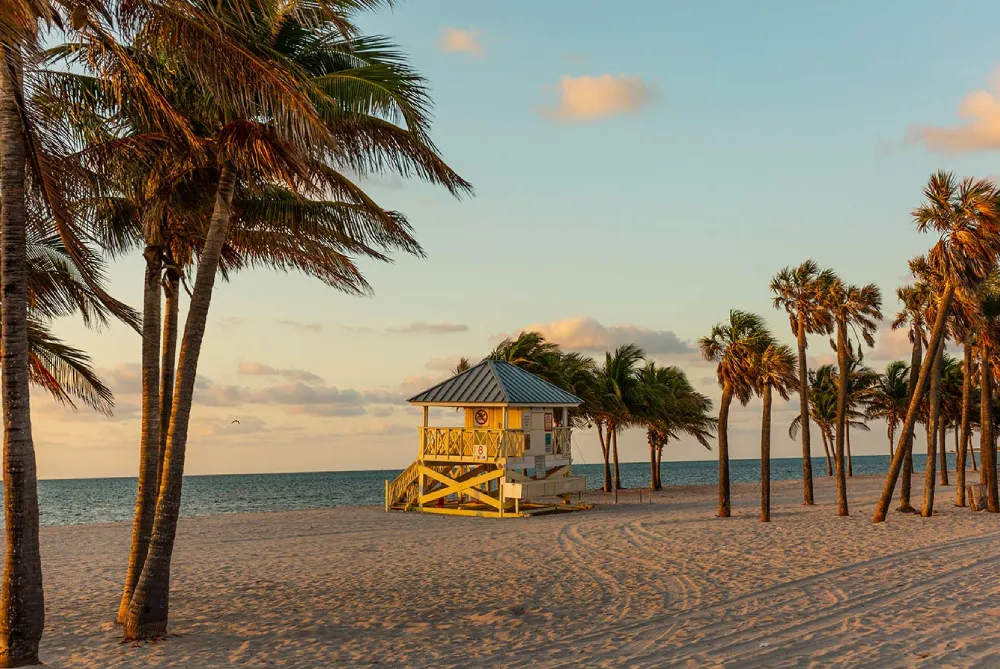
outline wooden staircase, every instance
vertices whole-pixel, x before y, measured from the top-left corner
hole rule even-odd
[[[414,462],[395,479],[391,482],[386,482],[385,510],[388,511],[392,509],[407,510],[416,502],[418,496],[419,470],[420,462]]]

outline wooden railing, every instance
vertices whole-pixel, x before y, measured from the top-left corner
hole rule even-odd
[[[456,457],[485,460],[520,457],[524,455],[524,432],[519,430],[449,428],[427,427],[421,429],[421,453],[423,458],[443,457]]]
[[[420,429],[422,459],[438,457],[492,461],[504,458],[519,458],[525,456],[525,433],[521,430],[479,429],[426,427]],[[546,454],[569,457],[571,453],[571,428],[554,428],[551,433],[551,446],[545,449]],[[541,451],[540,445],[533,445],[532,452]]]
[[[389,511],[392,507],[398,503],[408,503],[416,499],[418,478],[419,474],[419,462],[414,462],[392,482],[386,482],[385,501],[385,510]]]

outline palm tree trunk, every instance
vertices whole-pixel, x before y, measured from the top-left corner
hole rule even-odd
[[[802,461],[804,505],[814,505],[814,492],[811,456],[809,402],[809,389],[806,353],[807,343],[804,317],[800,314],[798,318],[797,344],[798,350],[799,391],[800,405],[800,426],[802,435]]]
[[[821,429],[821,436],[823,443],[827,468],[827,477],[833,477],[833,468],[829,443],[830,440],[829,435],[826,429]]]
[[[899,512],[914,513],[915,509],[911,506],[911,495],[913,464],[912,454],[913,450],[914,436],[912,430],[904,448],[902,471],[902,480],[901,484]],[[923,358],[922,340],[919,332],[914,332],[910,334],[913,339],[913,348],[911,356],[911,364],[907,395],[909,406],[915,391]]]
[[[618,430],[616,425],[616,429],[611,432],[610,436],[612,447],[612,454],[614,466],[614,489],[617,490],[621,488],[620,475],[620,470],[617,445],[617,438]]]
[[[663,444],[657,444],[656,455],[656,490],[662,490],[662,479],[661,472],[663,448],[664,448]]]
[[[733,394],[731,386],[727,383],[723,386],[718,423],[719,470],[718,491],[719,502],[718,517],[731,517],[730,480],[728,438],[728,417]]]
[[[981,475],[987,488],[987,510],[995,513],[1000,511],[998,504],[996,466],[995,453],[993,446],[992,405],[992,378],[988,353],[984,351],[981,367],[981,414],[980,423]]]
[[[847,352],[847,325],[843,319],[838,319],[837,328],[838,341],[837,350],[839,369],[835,455],[838,510],[838,516],[849,516],[846,485],[845,466],[846,415],[849,385],[849,366]]]
[[[609,446],[611,426],[610,421],[607,426],[608,428],[607,436],[605,433],[605,423],[601,420],[597,420],[597,427],[603,459],[604,470],[603,471],[604,477],[603,488],[604,492],[610,492],[612,489],[612,480],[610,464],[610,444]]]
[[[922,517],[931,517],[933,513],[935,486],[935,462],[938,434],[938,428],[940,420],[941,368],[943,345],[935,351],[929,351],[928,355],[933,361],[933,366],[931,372],[929,396],[929,412],[927,424],[927,456],[926,461],[923,505],[921,513]]]
[[[955,428],[961,432],[956,437],[957,454],[956,459],[956,506],[962,507],[966,506],[966,477],[967,455],[969,450],[970,434],[970,410],[971,388],[972,354],[972,334],[966,337],[964,344],[962,400],[960,426]]]
[[[941,415],[940,404],[941,401],[939,397],[938,401],[939,405],[939,423],[938,427],[939,433],[938,441],[939,465],[939,485],[946,486],[950,485],[949,481],[947,465],[946,437],[947,433],[947,421],[945,417]]]
[[[29,354],[27,334],[27,253],[26,236],[27,212],[25,187],[27,150],[22,115],[23,91],[23,63],[20,46],[3,46],[0,62],[0,198],[0,369],[4,426],[3,457],[3,483],[5,514],[5,554],[2,586],[0,590],[0,667],[11,667],[38,664],[38,649],[45,622],[44,601],[39,541],[39,514],[37,494],[37,478],[29,399]]]
[[[131,547],[125,583],[116,618],[117,622],[123,623],[137,582],[145,561],[153,523],[159,486],[159,455],[161,426],[160,399],[160,338],[161,316],[161,276],[162,256],[160,246],[150,244],[145,247],[145,269],[141,355],[142,422],[140,444],[140,461],[137,494],[132,532]]]
[[[152,638],[166,634],[169,606],[169,588],[170,564],[180,507],[185,450],[198,362],[215,280],[223,245],[228,231],[235,180],[235,175],[231,168],[224,166],[219,181],[214,209],[198,268],[181,346],[177,380],[164,464],[164,471],[147,558],[128,610],[124,626],[124,637],[130,640]]]
[[[163,464],[172,409],[172,401],[174,390],[179,313],[180,289],[180,274],[175,268],[168,268],[166,272],[166,297],[164,305],[160,389],[160,442],[158,458],[158,473],[157,480],[161,481],[164,468]]]
[[[918,414],[920,399],[927,385],[930,375],[931,360],[936,356],[930,354],[931,351],[937,351],[943,340],[948,315],[955,291],[955,286],[948,282],[939,302],[939,307],[928,348],[928,355],[921,366],[917,382],[910,400],[900,439],[875,511],[873,522],[884,522],[903,463],[905,452],[901,447],[910,440]]]
[[[761,453],[761,522],[770,522],[770,451],[771,429],[772,390],[770,385],[765,385],[762,396],[762,406]]]
[[[846,438],[847,466],[847,477],[853,477],[853,468],[851,451],[850,426],[848,422],[845,426]]]
[[[978,471],[977,462],[975,456],[975,450],[971,446],[971,429],[970,432],[967,449],[970,457],[973,472]]]
[[[649,486],[651,491],[657,490],[657,469],[656,446],[652,434],[647,430],[647,439],[649,448],[650,462],[650,482]]]
[[[893,449],[895,426],[893,422],[889,421],[888,428],[888,442],[890,461],[893,455]]]

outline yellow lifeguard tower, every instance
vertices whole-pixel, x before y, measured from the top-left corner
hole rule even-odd
[[[487,360],[409,399],[410,404],[424,408],[417,460],[392,482],[386,481],[385,510],[404,510],[456,515],[496,517],[521,516],[567,508],[572,495],[587,490],[587,477],[571,476],[571,430],[568,410],[583,404],[581,399],[514,365],[500,361]],[[464,410],[465,427],[432,427],[428,423],[430,407],[449,407]],[[544,497],[561,497],[564,505],[539,503]]]

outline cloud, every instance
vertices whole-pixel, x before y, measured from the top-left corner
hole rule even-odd
[[[916,129],[914,133],[917,139],[932,151],[956,153],[995,150],[1000,150],[1000,81],[1000,70],[991,75],[991,87],[994,91],[982,90],[974,91],[966,95],[960,104],[956,114],[963,122],[950,127],[941,127],[927,126]]]
[[[314,333],[321,333],[323,330],[323,325],[320,323],[305,323],[288,319],[277,320],[277,324],[286,326],[303,332]]]
[[[246,405],[271,405],[281,407],[291,413],[324,416],[357,416],[366,414],[372,405],[391,406],[401,404],[410,396],[402,388],[361,391],[353,389],[340,389],[317,382],[307,382],[300,379],[291,379],[286,382],[259,388],[220,384],[203,377],[196,383],[195,402],[206,406],[221,407],[240,407]],[[261,365],[265,372],[270,370],[276,374],[264,373],[258,375],[265,376],[272,375],[286,377],[285,372],[301,373],[301,370],[274,370]],[[375,414],[386,415],[387,411],[381,407]]]
[[[241,361],[238,366],[238,373],[242,375],[257,376],[278,376],[290,381],[300,381],[308,384],[317,385],[323,383],[323,379],[317,375],[308,371],[299,369],[279,369],[253,361]]]
[[[484,52],[480,39],[480,32],[474,29],[465,29],[450,27],[446,27],[439,42],[440,47],[446,52],[453,53],[464,53],[479,57],[483,56]]]
[[[239,326],[242,325],[246,322],[244,318],[240,317],[226,317],[221,320],[220,323],[223,327]]]
[[[557,120],[564,121],[592,121],[623,114],[633,114],[653,103],[656,96],[653,88],[637,76],[603,74],[598,76],[564,76],[557,85],[558,101],[556,106],[544,108],[543,113]]]
[[[469,331],[469,326],[464,324],[415,322],[405,326],[387,328],[386,332],[400,334],[412,333],[417,334],[447,334],[465,332]]]
[[[890,361],[900,359],[909,362],[912,352],[912,345],[908,338],[908,328],[893,330],[886,324],[878,334],[875,348],[865,354],[866,359],[882,361]]]
[[[522,329],[526,331],[538,331],[549,340],[557,343],[565,349],[589,352],[604,352],[626,343],[635,343],[649,355],[675,354],[680,355],[693,353],[694,349],[689,343],[682,340],[672,331],[656,330],[632,324],[605,326],[592,317],[578,316],[550,323],[532,325]]]

